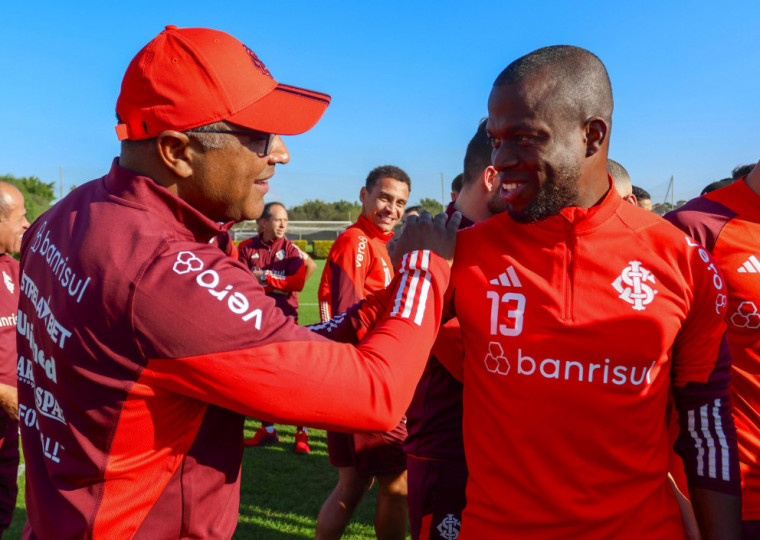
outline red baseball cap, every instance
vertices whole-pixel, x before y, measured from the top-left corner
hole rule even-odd
[[[169,129],[181,131],[224,120],[254,130],[283,135],[293,135],[305,132],[315,125],[330,103],[330,96],[323,93],[277,83],[253,51],[227,33],[205,28],[179,28],[171,24],[136,55],[126,70],[116,108],[121,123],[116,126],[117,138],[136,140],[152,138]]]

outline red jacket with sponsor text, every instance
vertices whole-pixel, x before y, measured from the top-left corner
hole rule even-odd
[[[412,272],[416,290],[397,280],[402,304],[410,309],[394,314],[377,305],[377,332],[369,332],[357,347],[328,340],[284,316],[242,263],[225,255],[208,241],[227,229],[204,216],[152,180],[119,167],[115,161],[109,175],[81,186],[36,220],[23,239],[17,348],[20,422],[26,469],[27,538],[229,538],[237,527],[243,415],[335,429],[387,429],[396,423],[408,404],[435,334],[448,270],[442,258],[424,251],[408,254],[402,274]],[[338,335],[352,317],[344,317],[321,325],[320,332]],[[406,353],[403,362],[392,362],[402,344]]]
[[[460,539],[502,538],[507,530],[511,537],[533,539],[682,538],[683,532],[678,505],[668,482],[669,446],[665,411],[669,394],[673,392],[682,422],[678,447],[691,481],[698,486],[738,495],[739,488],[735,436],[728,396],[730,357],[723,348],[725,297],[724,282],[709,255],[695,241],[655,215],[625,203],[611,189],[600,204],[588,209],[572,207],[532,224],[516,223],[506,212],[460,232],[447,299],[461,323],[464,346],[464,437],[469,476]]]
[[[666,215],[667,219],[699,241],[711,254],[726,280],[727,290],[727,335],[733,357],[731,392],[734,420],[736,424],[742,479],[742,512],[744,520],[760,520],[760,197],[749,188],[743,178],[729,185],[692,200],[682,207]]]
[[[394,233],[385,233],[364,217],[360,215],[358,220],[339,235],[331,249],[323,272],[318,290],[318,300],[320,304],[320,316],[323,321],[355,304],[373,292],[387,287],[393,276],[393,266],[387,251],[386,245]]]
[[[287,315],[297,319],[298,313],[298,291],[302,291],[305,283],[305,266],[302,253],[293,243],[286,238],[275,238],[269,242],[265,242],[260,234],[244,241],[238,246],[238,258],[251,270],[269,270],[265,276],[266,282],[265,290],[268,295],[275,300],[276,305]]]

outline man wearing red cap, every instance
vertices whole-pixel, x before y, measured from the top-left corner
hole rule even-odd
[[[237,220],[258,218],[276,164],[290,160],[280,134],[298,134],[314,126],[330,101],[325,94],[278,84],[255,54],[230,35],[215,30],[168,27],[136,56],[126,71],[117,107],[121,153],[106,176],[79,187],[37,220],[25,236],[21,258],[18,353],[19,414],[26,467],[27,538],[231,538],[237,523],[244,415],[332,429],[384,430],[396,425],[409,402],[438,325],[456,227],[425,214],[407,226],[413,236],[400,242],[406,254],[392,287],[396,296],[390,308],[368,299],[361,308],[314,328],[325,335],[346,341],[364,336],[356,345],[337,343],[294,323],[282,313],[245,266],[208,243]],[[404,342],[403,363],[391,360]]]

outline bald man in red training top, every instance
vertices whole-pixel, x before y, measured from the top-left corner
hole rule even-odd
[[[456,226],[426,214],[408,224],[417,236],[400,242],[406,255],[390,288],[398,293],[402,312],[376,305],[372,314],[356,309],[311,331],[285,316],[247,268],[208,242],[238,221],[258,218],[276,166],[289,162],[289,152],[280,135],[303,133],[318,121],[331,99],[325,94],[277,83],[256,54],[231,35],[211,29],[167,27],[137,54],[126,70],[116,107],[121,151],[107,175],[82,185],[37,219],[24,237],[21,262],[18,343],[19,416],[26,467],[26,538],[231,538],[237,526],[244,415],[329,429],[382,430],[395,426],[408,405],[436,334]],[[400,341],[406,344],[403,362],[395,361]],[[413,290],[401,282],[405,276],[420,286]]]
[[[666,416],[667,397],[672,393],[682,422],[677,448],[684,461],[692,500],[703,539],[739,539],[740,521],[739,467],[729,396],[730,358],[724,338],[725,288],[720,272],[704,249],[674,226],[618,197],[606,168],[613,104],[610,81],[602,62],[590,52],[570,45],[542,48],[516,60],[497,77],[489,97],[487,130],[507,212],[460,232],[446,306],[460,318],[464,347],[463,431],[469,477],[460,540],[502,538],[541,539],[601,539],[682,538],[684,534],[678,503],[668,481],[669,449]]]
[[[22,236],[29,226],[26,214],[23,195],[15,186],[5,182],[0,182],[0,269],[2,281],[0,283],[0,407],[0,488],[0,536],[10,524],[16,504],[19,456],[17,380],[16,328],[19,293],[19,264],[11,255],[19,252]]]
[[[726,280],[727,292],[727,336],[733,356],[731,388],[734,417],[737,429],[739,454],[742,478],[742,515],[743,539],[760,539],[760,376],[760,261],[760,166],[756,165],[749,174],[724,187],[692,200],[680,208],[667,214],[665,218],[688,233],[710,252]]]

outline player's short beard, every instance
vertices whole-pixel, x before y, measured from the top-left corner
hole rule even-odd
[[[522,211],[514,211],[510,204],[507,209],[510,215],[515,221],[523,223],[532,223],[556,215],[564,208],[577,205],[579,197],[579,186],[580,172],[578,168],[568,165],[564,165],[554,170],[554,172],[541,186],[537,195]]]

